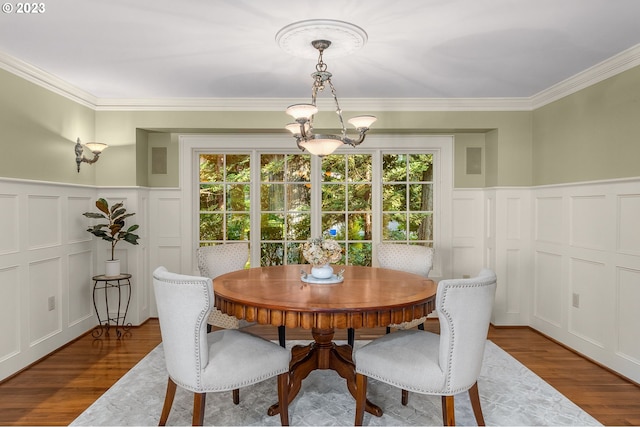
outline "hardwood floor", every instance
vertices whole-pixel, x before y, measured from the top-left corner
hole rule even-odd
[[[161,341],[157,319],[151,319],[143,325],[132,329],[132,335],[119,342],[113,335],[108,339],[94,340],[89,333],[52,354],[26,370],[0,384],[0,425],[67,425],[73,420]],[[529,328],[497,328],[491,327],[488,338],[509,353],[602,423],[606,425],[640,425],[640,387],[602,368],[557,344]],[[247,330],[269,339],[277,339],[277,331],[275,327],[253,326]],[[384,333],[384,328],[356,330],[356,339],[372,339]],[[305,330],[287,330],[287,339],[309,339],[309,332]],[[426,329],[437,332],[438,321],[428,321]],[[335,339],[346,339],[346,331],[338,331]]]

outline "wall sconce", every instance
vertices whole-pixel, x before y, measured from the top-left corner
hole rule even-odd
[[[82,144],[78,137],[75,147],[76,161],[78,174],[80,171],[80,166],[83,161],[89,164],[96,163],[102,151],[108,147],[108,145],[103,143],[93,142]],[[84,147],[86,147],[93,153],[94,157],[90,159],[84,156]]]

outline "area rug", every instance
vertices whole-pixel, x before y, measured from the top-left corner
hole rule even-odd
[[[482,370],[478,383],[485,421],[487,425],[531,426],[600,425],[596,420],[492,342],[487,341]],[[126,374],[71,424],[75,426],[102,426],[109,425],[136,426],[157,425],[163,402],[167,378],[161,343]],[[303,382],[301,390],[289,409],[290,425],[354,425],[355,401],[347,390],[345,380],[332,371],[314,371]],[[231,393],[211,393],[207,395],[205,421],[209,425],[280,425],[279,416],[267,416],[267,408],[277,400],[276,382],[273,378],[262,383],[240,389],[240,405],[233,405]],[[410,393],[408,406],[401,406],[401,390],[373,380],[368,381],[368,398],[384,410],[383,417],[376,417],[365,412],[364,425],[442,425],[441,397]],[[193,401],[192,394],[178,388],[167,425],[190,425]],[[457,425],[476,425],[467,392],[455,397],[455,413]],[[288,347],[306,342],[289,340]],[[367,341],[357,341],[356,346],[364,345]]]

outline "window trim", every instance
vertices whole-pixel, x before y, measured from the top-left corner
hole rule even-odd
[[[451,276],[452,272],[451,252],[452,242],[452,202],[454,167],[453,162],[453,147],[454,137],[450,135],[374,135],[368,136],[364,144],[356,148],[344,146],[338,149],[337,154],[353,153],[352,149],[364,153],[375,154],[373,168],[380,168],[381,154],[402,151],[428,151],[434,153],[434,175],[433,179],[435,191],[434,200],[434,246],[435,254],[433,268],[430,277],[437,279]],[[184,237],[182,249],[185,254],[182,260],[183,271],[197,271],[195,252],[199,243],[198,228],[194,225],[199,224],[199,200],[194,196],[195,189],[199,188],[198,169],[199,155],[204,152],[221,151],[228,153],[251,153],[252,165],[261,150],[273,153],[299,153],[297,147],[283,135],[255,134],[187,134],[178,136],[180,157],[180,187],[183,204],[186,208],[181,221],[181,230]],[[373,226],[379,228],[374,234],[373,248],[375,261],[375,247],[381,235],[381,225],[378,220]],[[381,212],[381,199],[375,196],[372,201],[373,212]],[[374,181],[372,191],[380,195],[381,183]],[[251,259],[259,259],[259,248],[252,247]],[[258,186],[256,193],[252,187],[252,196],[259,193],[259,181],[254,179],[254,184]],[[312,158],[312,162],[319,162],[318,158]],[[259,174],[260,168],[252,168]]]

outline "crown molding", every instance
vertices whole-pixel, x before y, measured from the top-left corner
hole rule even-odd
[[[640,65],[640,43],[604,61],[538,93],[531,98],[532,109],[536,109],[607,79],[637,66]]]
[[[101,99],[95,109],[99,111],[276,111],[281,112],[289,105],[297,103],[308,103],[310,99],[273,98],[168,98],[166,99]],[[406,98],[340,98],[340,107],[346,111],[506,111],[531,111],[531,101],[527,98]],[[320,109],[326,110],[335,109],[335,104],[331,98],[317,99],[317,104]]]
[[[19,59],[4,53],[0,51],[0,68],[20,77],[43,88],[90,108],[95,109],[98,104],[98,98],[88,93],[45,71],[31,65]]]
[[[618,74],[640,65],[640,43],[590,68],[530,97],[506,98],[341,98],[340,102],[342,109],[352,111],[530,111],[548,104]],[[165,98],[135,99],[99,98],[70,84],[59,78],[10,55],[0,52],[0,68],[48,90],[97,111],[282,111],[288,105],[301,102],[308,102],[308,99],[272,98]],[[318,107],[329,108],[333,105],[331,100],[318,100]]]

